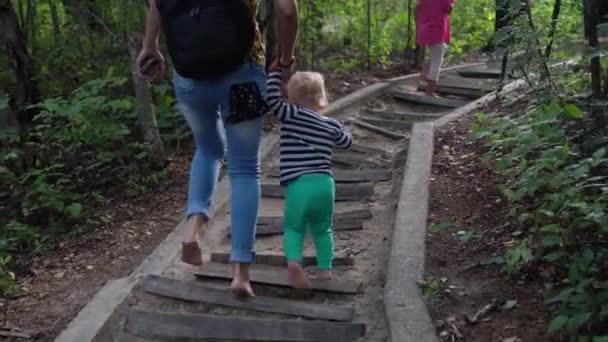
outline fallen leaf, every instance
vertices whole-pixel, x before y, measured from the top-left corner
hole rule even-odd
[[[514,308],[517,304],[518,303],[517,300],[507,300],[503,306],[502,305],[502,310],[510,310]]]
[[[522,341],[519,337],[515,336],[514,337],[510,337],[502,340],[502,342],[522,342]]]
[[[90,265],[87,265],[86,268],[87,270],[91,270],[95,268],[94,267]]]

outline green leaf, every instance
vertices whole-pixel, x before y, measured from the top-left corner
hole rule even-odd
[[[568,319],[566,316],[558,315],[552,319],[548,327],[548,332],[549,334],[553,334],[561,330],[568,321]]]
[[[585,115],[583,111],[575,105],[570,104],[565,106],[564,105],[564,110],[565,114],[568,118],[575,119],[580,119],[584,117]]]
[[[65,212],[69,214],[70,216],[74,218],[78,218],[80,215],[82,211],[82,205],[79,203],[73,203],[71,204],[65,208]]]
[[[544,237],[541,243],[542,243],[543,246],[548,247],[559,245],[562,245],[562,238],[556,235],[550,235],[545,237]]]
[[[574,332],[576,331],[585,324],[589,321],[592,316],[592,313],[588,312],[584,312],[582,313],[578,313],[571,317],[568,322],[568,327],[570,331]]]
[[[550,224],[542,227],[540,229],[541,232],[552,233],[560,233],[560,226],[556,224]]]
[[[608,342],[608,335],[604,336],[594,336],[592,340],[592,342]]]
[[[565,251],[560,249],[561,250],[554,251],[545,255],[543,258],[545,260],[549,262],[553,262],[558,260],[566,255]]]
[[[447,221],[442,221],[444,222],[435,223],[431,224],[430,231],[433,233],[438,233],[442,231],[451,227],[451,223]]]

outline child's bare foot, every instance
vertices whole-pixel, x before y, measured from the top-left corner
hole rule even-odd
[[[296,261],[290,261],[288,264],[288,274],[289,280],[293,287],[300,289],[304,288],[308,288],[312,285],[309,282],[305,272],[300,263]]]
[[[314,277],[314,278],[318,280],[331,280],[334,278],[333,274],[331,270],[325,270],[321,271],[317,271],[317,272]]]

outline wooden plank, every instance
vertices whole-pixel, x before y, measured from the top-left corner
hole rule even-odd
[[[351,151],[368,154],[377,155],[384,157],[387,153],[386,151],[380,148],[374,147],[367,145],[363,145],[359,143],[355,142],[354,141],[349,149]]]
[[[286,257],[282,254],[256,253],[254,263],[270,266],[284,267],[287,263]],[[230,263],[230,253],[226,252],[213,252],[211,255],[211,261],[213,262],[226,264]],[[355,262],[352,257],[334,256],[333,263],[334,266],[354,266]],[[304,256],[302,262],[303,266],[307,267],[310,266],[315,266],[317,261],[315,256]]]
[[[288,315],[316,319],[320,319],[336,321],[353,321],[355,314],[354,308],[351,306],[339,306],[331,305],[306,303],[282,299],[258,297],[244,301],[237,298],[230,292],[211,288],[197,282],[172,279],[153,275],[147,275],[142,282],[142,288],[146,292],[161,296],[193,302],[198,302],[235,308],[240,309]]]
[[[342,210],[336,210],[334,213],[334,222],[345,220],[358,219],[368,219],[372,217],[371,209],[368,205],[358,204]],[[258,219],[258,225],[283,224],[283,216],[260,216]]]
[[[363,183],[361,184],[338,184],[336,187],[336,201],[356,201],[367,200],[373,195],[374,189],[372,183]],[[279,198],[285,198],[285,188],[278,184],[270,184],[266,183],[261,185],[261,193],[262,197]]]
[[[457,70],[458,74],[464,77],[477,78],[492,78],[496,79],[500,78],[501,74],[500,69],[496,68],[490,68],[487,66],[481,65],[483,66],[478,66],[462,69]]]
[[[405,134],[398,133],[373,125],[367,123],[360,120],[352,120],[352,123],[357,126],[361,128],[366,129],[372,132],[383,136],[393,140],[401,140],[406,138]]]
[[[228,316],[217,316],[206,314],[186,314],[132,310],[128,312],[125,330],[132,335],[149,339],[156,339],[176,341],[189,340],[211,339],[248,341],[321,342],[352,342],[365,335],[365,325],[361,323],[354,323],[313,321],[290,319],[268,319]]]
[[[382,166],[378,162],[367,160],[366,159],[356,155],[348,154],[348,152],[342,152],[340,153],[336,153],[332,155],[332,163],[347,166],[351,166],[359,168],[359,167],[376,168],[381,168]]]
[[[461,88],[457,88],[445,86],[438,84],[436,88],[436,92],[441,94],[450,95],[454,95],[463,97],[471,99],[475,99],[479,98],[483,96],[487,93],[486,91],[467,89]],[[418,85],[418,90],[424,91],[426,87],[423,83]]]
[[[334,232],[345,231],[360,230],[364,229],[362,219],[352,219],[348,220],[334,221],[332,228]],[[256,236],[265,236],[280,235],[284,233],[284,227],[282,223],[278,223],[276,224],[258,225],[256,228]],[[227,225],[227,231],[229,238],[231,235],[231,227]]]
[[[398,91],[392,93],[392,96],[398,100],[434,106],[444,107],[451,108],[457,108],[466,105],[467,103],[466,101],[446,98],[429,96],[425,95],[409,93]]]
[[[251,267],[250,272],[251,282],[261,284],[282,287],[291,287],[285,268],[271,267]],[[329,281],[324,281],[313,279],[309,279],[312,285],[311,290],[340,293],[353,294],[359,293],[363,284],[359,281],[348,279],[343,279],[337,278]],[[219,279],[228,281],[232,279],[232,269],[227,265],[212,263],[208,263],[203,266],[202,270],[196,272],[195,274],[198,278],[205,279]]]
[[[485,79],[467,78],[459,76],[449,74],[441,77],[437,85],[450,88],[454,88],[472,90],[487,92],[494,90],[498,87],[498,81],[489,79]]]
[[[389,127],[394,129],[403,130],[411,130],[413,123],[411,122],[399,120],[379,119],[375,118],[364,117],[360,118],[366,123],[380,127]]]
[[[370,182],[387,181],[392,178],[392,171],[384,169],[374,169],[352,170],[337,169],[332,171],[334,179],[336,183],[355,183]],[[271,169],[270,176],[274,178],[280,178],[280,172],[278,167]]]
[[[381,111],[367,110],[365,113],[365,117],[385,119],[388,120],[400,120],[410,122],[426,121],[435,120],[442,117],[442,114],[432,113],[404,113]]]

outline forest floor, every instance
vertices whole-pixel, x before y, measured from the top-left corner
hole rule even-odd
[[[94,294],[109,280],[124,277],[131,273],[181,221],[187,193],[188,174],[190,166],[192,146],[187,146],[170,158],[167,177],[160,186],[136,197],[126,197],[123,185],[108,193],[116,195],[107,198],[104,205],[98,208],[92,216],[103,224],[86,227],[83,233],[72,237],[68,237],[55,248],[24,262],[26,269],[20,270],[24,294],[16,298],[0,298],[0,327],[5,330],[20,331],[32,338],[17,341],[52,341],[87,303]],[[398,68],[377,72],[339,73],[326,75],[327,88],[333,100],[386,78],[407,74],[407,69]],[[270,123],[266,129],[271,129],[277,125]]]
[[[510,207],[501,197],[498,187],[501,177],[479,162],[484,150],[483,142],[471,142],[468,135],[474,117],[468,116],[452,124],[443,132],[436,132],[434,164],[432,169],[430,213],[426,252],[425,290],[431,315],[436,324],[438,334],[446,341],[461,334],[460,340],[471,342],[534,342],[557,341],[557,338],[547,336],[546,329],[550,315],[543,303],[544,281],[552,276],[552,270],[524,270],[519,274],[509,277],[502,270],[502,266],[491,262],[492,258],[503,254],[506,249],[515,243],[514,237],[526,228],[508,219]],[[476,323],[468,322],[467,315],[471,318],[485,307],[490,311],[481,315]]]

